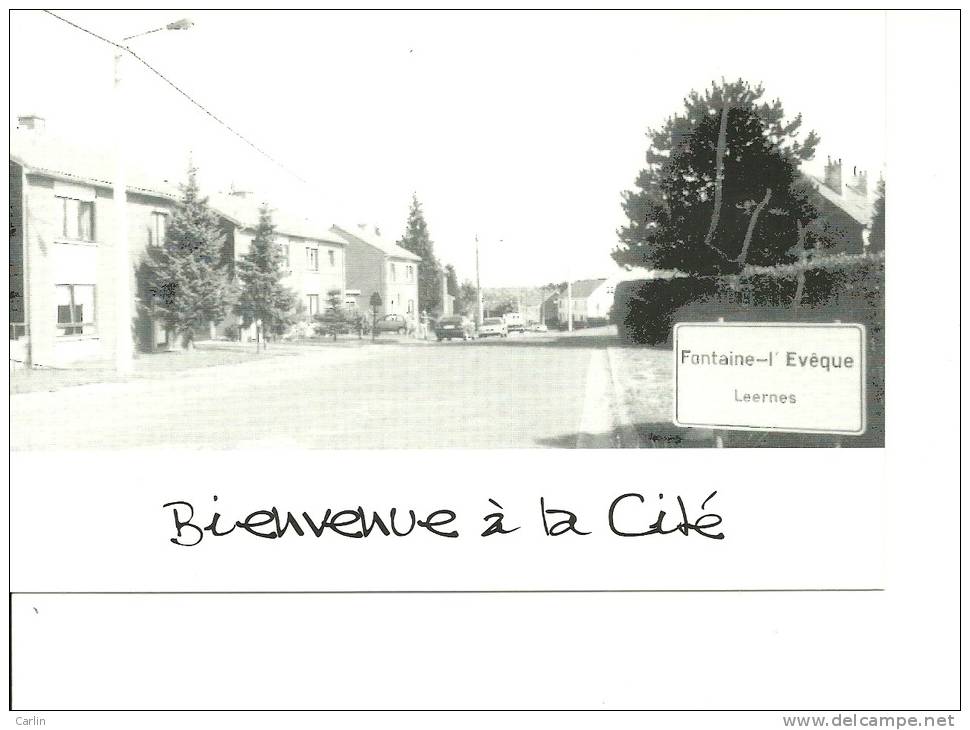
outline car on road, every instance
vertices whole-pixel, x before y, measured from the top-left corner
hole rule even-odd
[[[548,328],[545,324],[541,323],[533,323],[529,325],[528,330],[532,332],[541,333],[548,332]]]
[[[375,332],[379,333],[384,332],[393,332],[399,334],[405,334],[407,331],[407,322],[403,316],[398,314],[389,314],[377,320],[374,327]]]
[[[514,332],[519,332],[521,333],[525,331],[525,321],[523,315],[518,312],[510,312],[503,315],[503,320],[509,333]]]
[[[474,325],[468,318],[460,316],[448,316],[440,318],[436,323],[434,329],[436,338],[439,342],[446,339],[460,338],[464,340],[469,340],[475,338],[475,330]]]
[[[508,337],[508,330],[503,319],[497,317],[495,318],[485,318],[477,333],[479,338],[483,338],[491,336]]]

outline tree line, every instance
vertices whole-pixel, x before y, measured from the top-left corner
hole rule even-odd
[[[181,186],[181,196],[169,221],[163,240],[149,245],[137,273],[140,310],[151,322],[160,322],[182,347],[191,348],[198,333],[234,312],[244,329],[255,325],[257,350],[271,338],[279,337],[304,318],[305,310],[296,293],[285,285],[284,254],[276,242],[271,208],[261,204],[250,248],[240,259],[235,259],[221,221],[199,189],[196,168],[190,167],[186,183]],[[414,194],[403,237],[396,243],[422,258],[418,268],[418,300],[423,311],[437,315],[442,309],[442,281],[446,283],[448,294],[455,297],[456,311],[471,311],[478,292],[468,280],[459,285],[454,267],[438,262],[419,200]],[[325,312],[317,317],[317,331],[335,336],[342,331],[355,330],[362,334],[366,323],[362,314],[351,315],[343,311],[342,291],[328,291]]]

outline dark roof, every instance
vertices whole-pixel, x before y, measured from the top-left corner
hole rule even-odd
[[[365,230],[358,226],[353,228],[334,225],[333,227],[344,239],[353,240],[373,247],[381,251],[386,255],[391,257],[420,262],[421,258],[415,254],[372,232]]]
[[[273,222],[278,233],[291,236],[346,245],[348,241],[333,230],[331,224],[313,220],[312,218],[275,208],[270,204]],[[255,229],[259,219],[259,211],[262,204],[256,198],[220,193],[209,197],[209,203],[213,209],[242,228]]]
[[[844,212],[861,225],[866,226],[872,221],[873,207],[873,200],[857,195],[851,196],[839,195],[827,186],[824,181],[813,175],[806,173],[802,174],[820,196]]]
[[[41,130],[14,128],[10,134],[10,160],[23,166],[28,173],[35,173],[71,182],[112,188],[114,176],[114,152],[87,145],[79,145],[57,137]],[[175,201],[179,199],[180,193],[178,186],[166,180],[151,176],[129,164],[126,169],[128,191]]]

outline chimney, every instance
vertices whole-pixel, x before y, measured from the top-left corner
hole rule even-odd
[[[18,129],[28,129],[40,132],[44,131],[46,126],[46,122],[45,118],[34,114],[28,114],[17,117]]]
[[[840,158],[834,162],[830,158],[826,161],[824,178],[825,185],[839,195],[842,195],[842,162]]]
[[[853,174],[851,179],[847,186],[849,188],[856,194],[864,198],[868,198],[867,177],[867,171],[853,167]]]

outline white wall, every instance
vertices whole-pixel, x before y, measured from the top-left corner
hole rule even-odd
[[[613,305],[616,284],[616,280],[612,279],[608,279],[595,290],[587,299],[586,314],[587,318],[605,318],[609,316],[610,309]]]

